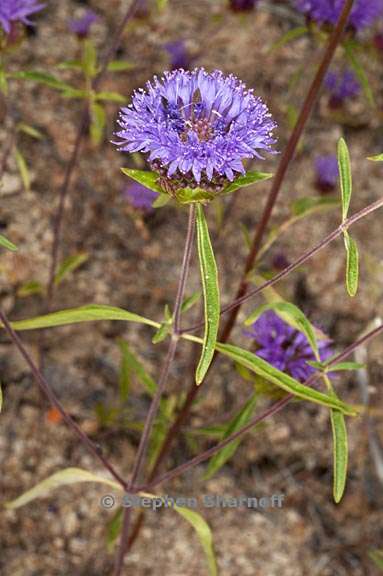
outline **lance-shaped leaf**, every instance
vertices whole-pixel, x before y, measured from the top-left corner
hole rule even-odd
[[[352,191],[352,178],[351,171],[350,158],[348,148],[345,141],[342,137],[338,143],[338,161],[340,177],[340,182],[342,198],[342,219],[344,222],[347,218],[351,197]]]
[[[239,430],[248,423],[253,414],[257,402],[258,396],[255,394],[252,398],[250,398],[229,423],[226,427],[223,435],[220,439],[224,440],[232,434]],[[204,480],[211,478],[235,453],[242,439],[237,439],[232,442],[223,448],[216,454],[213,457],[210,461],[206,472],[204,476]]]
[[[346,230],[344,233],[344,239],[346,250],[347,255],[346,272],[346,286],[348,294],[353,298],[356,294],[358,289],[359,275],[359,255],[357,246],[355,242],[348,233]]]
[[[336,398],[331,395],[324,394],[299,382],[287,374],[279,370],[252,352],[243,349],[233,345],[217,343],[216,347],[218,351],[246,367],[260,376],[273,383],[284,390],[298,397],[318,404],[337,409],[348,415],[356,415],[355,409]]]
[[[147,372],[143,365],[133,352],[131,350],[128,344],[125,340],[119,340],[119,344],[122,356],[120,380],[120,388],[121,396],[127,396],[128,389],[131,375],[134,374],[137,378],[144,386],[149,394],[152,396],[155,394],[157,388],[157,384]]]
[[[64,82],[52,75],[44,72],[38,71],[17,71],[9,74],[9,77],[16,79],[20,79],[33,81],[42,84],[46,85],[55,89],[62,90],[71,90],[72,88],[70,85]]]
[[[196,221],[198,250],[204,301],[205,330],[201,357],[196,372],[196,381],[197,385],[201,384],[211,363],[214,354],[218,331],[220,312],[220,298],[218,280],[218,273],[213,251],[209,235],[208,228],[202,205],[197,204],[197,219]]]
[[[15,146],[15,157],[17,166],[23,183],[24,189],[28,192],[30,189],[31,183],[31,179],[29,169],[25,158],[19,149]]]
[[[33,487],[14,500],[5,504],[6,508],[11,509],[16,509],[38,498],[44,497],[50,493],[53,490],[59,487],[84,482],[94,482],[104,484],[121,491],[121,487],[117,482],[110,479],[87,471],[79,468],[71,467],[55,473]]]
[[[0,234],[0,246],[10,251],[14,251],[13,252],[18,250],[17,246],[16,246],[10,241],[7,238]]]
[[[373,107],[376,105],[374,95],[363,65],[361,63],[356,55],[352,42],[349,41],[344,43],[345,52],[348,59],[350,65],[355,73],[358,80],[362,87],[365,96],[370,106]]]
[[[273,174],[254,171],[249,171],[244,176],[240,176],[236,179],[220,193],[224,195],[232,193],[241,188],[247,187],[255,183],[262,181],[267,180],[273,177]]]
[[[158,182],[159,177],[158,174],[150,171],[141,170],[125,168],[121,168],[121,171],[132,179],[136,181],[149,189],[159,193],[163,195],[164,192]]]
[[[60,266],[55,276],[55,285],[58,286],[64,279],[68,275],[72,272],[79,268],[82,264],[88,260],[89,256],[87,253],[80,253],[67,257]]]
[[[266,310],[274,310],[282,319],[305,335],[317,359],[319,360],[319,354],[317,342],[316,340],[315,329],[302,311],[295,305],[291,303],[282,301],[261,305],[246,320],[244,324],[248,326],[255,322]]]
[[[202,516],[193,510],[184,507],[174,506],[174,510],[178,512],[185,520],[190,523],[196,532],[205,553],[207,559],[209,572],[209,576],[217,576],[217,568],[213,545],[213,540],[212,533],[209,526]]]
[[[347,476],[348,454],[348,442],[346,425],[344,415],[337,410],[331,410],[331,420],[333,439],[333,496],[336,503],[340,503],[345,489]]]
[[[377,162],[382,162],[383,160],[383,153],[374,156],[368,157],[368,161],[369,160]]]
[[[120,308],[106,305],[98,305],[94,304],[70,309],[63,310],[40,316],[33,318],[22,320],[12,322],[12,327],[16,330],[30,330],[44,328],[55,327],[92,321],[115,320],[127,321],[149,325],[158,328],[160,324],[149,319]]]

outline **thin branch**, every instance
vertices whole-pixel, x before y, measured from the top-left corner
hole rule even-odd
[[[77,436],[81,442],[87,449],[110,473],[123,488],[127,490],[127,484],[106,458],[102,454],[97,446],[89,438],[72,418],[61,403],[45,378],[34,362],[18,335],[14,330],[8,320],[4,312],[0,311],[0,320],[4,328],[10,339],[14,344],[29,367],[40,389],[50,402],[58,411],[68,426]]]

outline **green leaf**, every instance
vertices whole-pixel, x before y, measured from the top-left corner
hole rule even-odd
[[[62,97],[70,99],[89,99],[91,95],[90,91],[85,90],[77,89],[70,87],[69,87],[62,92]]]
[[[98,92],[96,95],[96,99],[100,101],[107,101],[120,103],[124,104],[127,100],[125,96],[116,92],[108,91],[101,91],[103,92]]]
[[[66,309],[33,318],[12,322],[12,327],[16,330],[29,330],[61,326],[93,321],[114,320],[133,322],[144,324],[158,328],[159,324],[149,319],[130,312],[121,308],[105,305],[92,304],[76,308]]]
[[[337,504],[341,501],[345,488],[347,476],[348,454],[348,445],[347,432],[344,415],[337,410],[331,410],[331,420],[333,439],[333,465],[334,471],[333,494],[334,500]]]
[[[305,335],[318,361],[319,359],[319,353],[316,339],[315,330],[311,323],[297,306],[291,303],[283,301],[268,303],[260,306],[246,319],[245,323],[246,327],[252,324],[267,310],[273,310],[287,322]]]
[[[268,51],[268,54],[272,53],[272,52],[281,48],[292,41],[299,38],[303,36],[308,32],[308,28],[305,26],[300,26],[289,30],[284,34],[282,36],[279,40],[272,44],[272,45]]]
[[[309,365],[326,373],[329,372],[344,371],[359,370],[365,368],[365,365],[360,363],[354,362],[344,362],[328,366],[328,362],[306,361]]]
[[[21,297],[26,297],[35,294],[40,294],[44,292],[44,288],[40,281],[34,280],[30,280],[32,281],[27,282],[20,287],[17,292],[17,296],[23,298]]]
[[[87,253],[80,253],[75,255],[70,256],[64,260],[64,261],[60,266],[55,276],[55,285],[58,286],[63,280],[67,275],[79,268],[82,264],[88,260],[89,256]]]
[[[171,326],[172,325],[167,322],[163,322],[157,331],[152,338],[152,344],[156,344],[160,343],[166,339],[169,334],[171,330]]]
[[[3,67],[0,62],[0,93],[4,94],[6,97],[8,94],[8,88],[7,75]]]
[[[158,209],[166,205],[171,199],[171,198],[168,194],[162,193],[160,193],[157,198],[156,198],[152,204],[152,208]]]
[[[248,423],[254,412],[258,397],[258,395],[255,395],[248,400],[227,426],[222,438],[225,439],[243,427]],[[206,472],[204,476],[205,480],[210,479],[235,453],[241,441],[240,437],[239,439],[235,440],[223,448],[216,454],[213,457],[210,461]]]
[[[164,194],[164,192],[158,183],[159,177],[157,173],[148,171],[133,169],[125,168],[121,168],[121,171],[132,179],[138,182],[147,188],[156,192],[160,194]]]
[[[108,552],[111,553],[113,552],[116,542],[121,531],[123,522],[123,508],[119,508],[114,515],[111,520],[107,523],[106,528],[106,544]]]
[[[71,467],[55,473],[33,487],[14,500],[5,504],[6,509],[16,509],[38,498],[45,497],[53,490],[59,487],[73,484],[81,482],[94,482],[104,484],[116,489],[121,490],[121,486],[117,482],[79,468]]]
[[[369,157],[368,156],[368,160],[374,161],[377,162],[382,162],[383,160],[383,153],[381,154]]]
[[[96,146],[100,144],[103,139],[105,126],[106,126],[106,115],[103,106],[92,101],[90,108],[91,121],[90,128],[90,134],[92,143]]]
[[[176,195],[177,201],[183,204],[196,203],[208,201],[212,200],[214,197],[214,193],[209,192],[201,188],[184,188],[176,190]]]
[[[23,184],[25,190],[29,192],[31,183],[30,175],[26,160],[20,151],[16,146],[15,148],[15,157],[17,165]]]
[[[342,198],[342,219],[344,222],[347,218],[351,197],[352,191],[352,178],[351,171],[350,158],[348,148],[345,141],[342,137],[338,143],[338,161],[340,177],[340,182]]]
[[[220,314],[220,300],[218,280],[218,273],[210,238],[207,224],[202,205],[197,204],[197,232],[198,252],[204,300],[205,330],[201,357],[196,372],[196,381],[197,385],[201,384],[211,363],[214,354],[218,331]]]
[[[177,506],[174,506],[174,510],[178,512],[182,517],[190,523],[196,532],[205,553],[207,559],[209,571],[209,576],[217,576],[217,568],[213,545],[213,540],[212,533],[209,526],[202,516],[193,510]]]
[[[373,92],[370,85],[369,81],[365,72],[365,67],[361,64],[356,55],[353,47],[350,42],[345,42],[344,45],[346,55],[351,67],[355,73],[357,78],[361,85],[365,96],[368,102],[371,107],[375,107],[376,104]]]
[[[46,85],[52,88],[60,90],[64,90],[73,89],[70,85],[58,79],[54,76],[50,74],[44,72],[36,71],[20,71],[16,72],[12,72],[9,76],[14,79],[30,80],[36,82],[40,84]]]
[[[40,140],[44,138],[44,136],[39,130],[34,127],[24,123],[19,123],[17,126],[17,130],[26,134],[33,138]]]
[[[199,290],[195,292],[190,296],[184,299],[184,300],[181,307],[181,311],[182,313],[186,313],[188,311],[200,300],[201,296],[201,290],[200,292]]]
[[[330,209],[339,205],[339,201],[335,198],[329,197],[302,197],[293,202],[291,209],[293,215],[301,217],[310,215],[316,213],[320,211],[324,211]]]
[[[58,69],[67,70],[81,70],[82,68],[82,63],[80,60],[70,59],[58,64],[57,67]]]
[[[236,179],[220,193],[224,195],[234,192],[239,189],[250,186],[255,183],[262,181],[267,180],[273,177],[273,174],[254,171],[248,171],[245,175],[241,176]]]
[[[369,552],[369,556],[370,558],[379,569],[383,571],[383,550],[370,550]]]
[[[111,72],[118,72],[129,71],[135,68],[136,68],[136,64],[130,61],[116,60],[109,63],[107,69]]]
[[[124,391],[127,393],[132,373],[137,377],[138,381],[142,383],[148,393],[152,396],[155,394],[157,388],[157,384],[147,372],[143,365],[133,352],[130,349],[129,345],[124,339],[119,340],[119,345],[123,361],[122,365],[124,373]]]
[[[302,384],[287,374],[279,370],[255,354],[233,345],[217,343],[216,348],[219,352],[225,355],[246,367],[260,376],[273,383],[284,390],[298,397],[318,404],[337,409],[348,415],[356,415],[355,409],[330,395],[324,394],[316,390]]]
[[[357,246],[355,242],[348,233],[347,231],[344,231],[344,240],[347,254],[346,275],[346,285],[347,291],[350,297],[354,297],[356,294],[358,289],[359,275],[359,255]]]
[[[10,251],[12,251],[14,252],[18,250],[17,246],[16,246],[10,241],[7,238],[0,234],[0,246]]]

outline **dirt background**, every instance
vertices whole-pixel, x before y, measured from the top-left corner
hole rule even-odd
[[[203,513],[212,528],[219,572],[223,576],[315,576],[378,575],[368,553],[382,546],[382,423],[382,345],[379,339],[368,347],[368,374],[343,375],[336,380],[337,392],[347,401],[361,404],[369,390],[372,416],[349,420],[350,468],[346,494],[340,506],[333,505],[331,435],[327,410],[304,403],[294,403],[255,433],[247,435],[233,459],[213,479],[203,482],[203,465],[162,488],[162,492],[174,495],[223,494],[227,496],[285,494],[284,509],[265,511],[204,509]],[[145,216],[130,207],[121,193],[126,182],[119,169],[130,162],[111,145],[118,105],[107,105],[108,123],[106,141],[97,149],[86,140],[72,185],[65,218],[62,257],[86,251],[89,259],[62,283],[55,295],[54,309],[97,303],[116,305],[161,321],[164,305],[174,298],[186,224],[186,211],[169,206]],[[196,64],[237,74],[267,102],[278,123],[279,150],[283,150],[289,133],[288,110],[300,106],[321,51],[316,42],[307,36],[270,54],[269,48],[282,34],[302,21],[286,3],[264,2],[256,13],[241,15],[230,13],[223,1],[175,1],[160,13],[153,8],[148,16],[135,20],[127,27],[118,57],[134,62],[134,70],[105,78],[102,88],[127,94],[170,65],[163,43],[183,38]],[[80,102],[63,100],[57,92],[39,85],[13,82],[9,96],[14,115],[44,133],[40,142],[19,134],[18,143],[30,168],[32,189],[24,191],[12,154],[8,159],[1,189],[0,229],[20,247],[16,254],[0,252],[0,303],[12,319],[31,317],[43,311],[42,295],[21,296],[20,289],[33,279],[46,283],[52,234],[51,223],[67,159],[71,152],[81,109]],[[45,375],[72,415],[124,475],[129,476],[139,436],[130,425],[143,420],[150,401],[138,382],[134,382],[122,417],[104,426],[97,416],[101,404],[107,411],[118,406],[119,352],[117,338],[125,338],[155,378],[167,344],[151,345],[152,330],[131,324],[105,322],[54,329],[46,334]],[[0,512],[0,573],[5,576],[111,575],[114,557],[106,548],[106,526],[113,516],[98,505],[105,488],[91,484],[64,488],[19,510]],[[0,359],[4,404],[0,420],[1,500],[9,501],[52,473],[71,465],[102,472],[62,423],[55,422],[18,353],[1,334]],[[335,341],[339,351],[352,342],[382,313],[383,244],[380,212],[354,227],[363,256],[360,292],[353,301],[346,296],[344,285],[344,248],[338,240],[278,286],[280,293],[302,307]],[[322,95],[306,130],[297,158],[289,171],[272,224],[283,222],[294,199],[315,195],[313,160],[318,153],[334,153],[339,136],[345,136],[351,151],[354,176],[353,211],[381,197],[381,167],[365,159],[383,150],[381,56],[363,60],[377,98],[377,108],[372,110],[362,95],[336,116],[328,110],[326,94]],[[129,3],[117,0],[80,2],[49,2],[19,53],[11,58],[11,69],[50,71],[75,84],[80,81],[77,73],[57,71],[57,63],[78,57],[79,43],[67,30],[68,18],[81,15],[87,4],[103,16],[91,33],[100,51],[105,48]],[[144,529],[126,560],[125,574],[191,576],[207,573],[203,553],[192,529],[173,512],[148,513]],[[246,254],[240,223],[253,230],[259,219],[269,183],[242,191],[228,207],[228,216],[219,234],[213,208],[209,215],[219,267],[223,303],[232,299]],[[221,359],[201,394],[185,431],[189,440],[197,427],[225,421],[251,392],[251,384],[242,380],[229,363]],[[303,221],[280,240],[261,263],[262,273],[273,272],[276,255],[291,261],[338,225],[339,209]],[[182,343],[171,373],[168,395],[189,387],[192,346]],[[194,442],[179,442],[166,466],[179,464],[213,442],[194,437]],[[42,334],[31,332],[21,335],[35,359]],[[14,130],[10,118],[1,130],[2,155]],[[198,271],[194,258],[188,291],[198,290]],[[278,157],[271,157],[258,168],[275,172]],[[231,340],[245,345],[240,322]],[[298,83],[287,89],[303,61],[305,66]],[[240,319],[262,301],[261,297],[243,308]],[[229,410],[224,407],[223,388],[232,395]],[[260,397],[258,410],[270,400]]]

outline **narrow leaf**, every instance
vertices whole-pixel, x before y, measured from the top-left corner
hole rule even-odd
[[[333,439],[333,450],[334,468],[333,472],[334,476],[333,491],[334,500],[337,504],[341,501],[345,488],[347,475],[348,455],[348,447],[347,432],[344,415],[337,410],[331,410],[331,420]]]
[[[40,316],[33,318],[12,322],[12,327],[16,330],[29,330],[74,324],[91,321],[114,320],[133,322],[149,325],[158,328],[158,323],[146,318],[130,312],[121,308],[105,305],[100,305],[94,304],[77,308],[67,309]]]
[[[12,251],[14,252],[18,250],[17,246],[16,246],[10,241],[7,238],[0,234],[0,246],[10,251]]]
[[[90,134],[92,143],[96,146],[100,144],[103,139],[106,122],[106,116],[105,111],[102,105],[92,102],[90,109],[91,119],[90,130]]]
[[[132,169],[126,168],[121,168],[121,171],[126,175],[138,182],[147,188],[164,195],[164,192],[158,182],[159,177],[157,173],[152,172],[143,170]]]
[[[147,391],[152,397],[155,393],[157,388],[157,384],[147,372],[143,365],[133,352],[131,350],[128,344],[125,340],[119,340],[119,344],[122,355],[123,361],[124,376],[128,382],[123,383],[126,385],[125,390],[126,394],[132,374],[135,374],[138,380],[143,384]]]
[[[56,274],[55,279],[55,285],[58,286],[64,279],[67,275],[79,268],[82,264],[88,260],[89,256],[87,253],[81,253],[74,255],[70,256],[64,260],[64,261],[60,266]]]
[[[252,416],[259,396],[255,395],[248,400],[227,426],[223,435],[222,439],[225,439],[240,429],[248,423]],[[242,439],[239,438],[226,446],[216,454],[213,457],[210,461],[204,479],[206,480],[212,477],[235,453]]]
[[[346,55],[351,66],[356,75],[356,76],[362,87],[365,96],[368,102],[371,107],[375,107],[376,104],[373,92],[366,74],[364,66],[360,63],[352,46],[350,42],[346,42],[344,45]]]
[[[33,81],[60,90],[65,90],[73,88],[66,83],[58,79],[52,75],[44,72],[36,71],[19,71],[17,72],[13,72],[8,76],[15,79],[20,79]]]
[[[239,177],[232,182],[229,186],[224,189],[221,193],[225,195],[234,192],[240,188],[247,187],[255,183],[262,181],[267,180],[273,177],[273,174],[254,171],[249,171],[244,175]]]
[[[108,64],[108,71],[113,72],[119,72],[128,71],[133,69],[136,68],[136,64],[130,61],[116,60],[117,61],[113,61]]]
[[[252,352],[243,349],[233,345],[217,343],[216,349],[223,354],[231,358],[242,365],[288,392],[300,398],[332,408],[338,409],[348,415],[355,415],[357,411],[351,406],[346,404],[334,397],[320,392],[312,388],[306,386],[273,366]]]
[[[281,48],[292,41],[299,38],[303,36],[308,32],[308,28],[305,26],[299,26],[301,27],[296,27],[287,31],[279,40],[272,44],[272,45],[268,51],[269,54],[276,50]]]
[[[5,504],[6,508],[11,509],[16,509],[38,498],[45,497],[53,490],[59,487],[73,484],[81,482],[93,482],[105,484],[115,489],[121,490],[121,486],[116,482],[107,478],[95,474],[79,468],[71,467],[55,473],[33,487],[14,500]]]
[[[39,130],[34,127],[24,123],[19,123],[17,126],[17,130],[26,134],[33,138],[40,140],[44,138],[44,135]]]
[[[340,182],[342,198],[342,220],[345,221],[347,217],[351,198],[352,190],[352,181],[350,159],[348,148],[345,141],[342,137],[338,143],[338,161],[340,177]]]
[[[100,101],[107,101],[120,103],[124,104],[126,101],[126,97],[116,92],[108,91],[101,91],[103,92],[98,92],[96,95],[96,99]]]
[[[198,252],[204,300],[205,330],[201,357],[196,372],[196,381],[197,385],[201,384],[211,363],[214,354],[218,331],[220,312],[220,300],[218,280],[218,273],[213,251],[209,235],[208,228],[202,205],[197,204],[197,232]]]
[[[358,289],[359,275],[359,255],[357,246],[355,242],[348,233],[346,230],[344,233],[344,240],[347,254],[346,275],[346,285],[347,291],[350,297],[354,297],[356,294]]]
[[[23,184],[25,190],[28,191],[30,190],[31,180],[29,171],[27,163],[24,157],[20,151],[16,146],[15,149],[15,157],[17,165]]]
[[[178,512],[186,521],[190,523],[196,532],[205,553],[207,560],[209,571],[209,576],[217,576],[217,566],[213,546],[213,540],[212,533],[208,524],[200,514],[190,509],[177,506],[174,506],[174,510]]]
[[[368,161],[369,160],[377,162],[382,162],[383,160],[383,154],[378,154],[380,155],[376,155],[374,156],[368,157]]]

